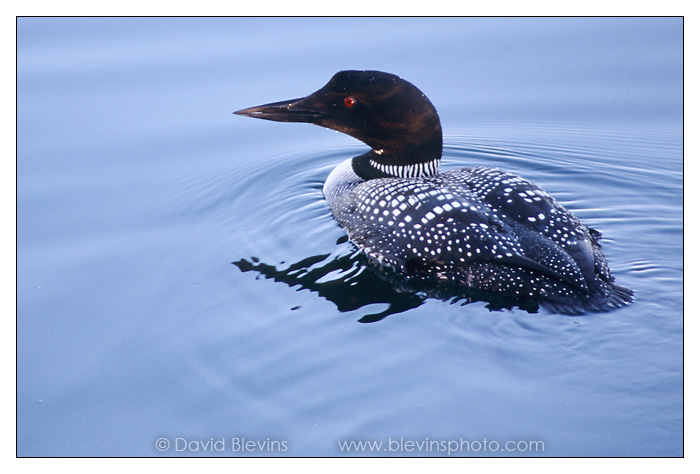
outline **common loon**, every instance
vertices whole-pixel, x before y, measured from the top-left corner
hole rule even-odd
[[[408,283],[452,289],[458,295],[461,287],[465,296],[475,292],[526,306],[544,304],[555,311],[574,314],[590,311],[605,311],[631,303],[634,292],[615,284],[599,242],[601,234],[585,225],[536,185],[513,174],[485,167],[465,168],[443,173],[438,172],[442,151],[442,129],[436,109],[417,87],[395,75],[377,71],[342,71],[335,74],[324,87],[308,96],[239,110],[235,114],[281,122],[306,122],[343,132],[369,145],[372,150],[341,163],[329,174],[322,191],[337,222],[347,232],[349,239],[382,269],[388,269]]]

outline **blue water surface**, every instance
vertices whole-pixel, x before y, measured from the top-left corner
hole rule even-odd
[[[17,22],[17,452],[22,456],[683,456],[682,128],[683,21],[679,18],[223,18],[19,18]],[[440,111],[445,137],[444,169],[476,165],[500,167],[536,182],[603,236],[603,247],[619,284],[636,290],[636,303],[614,312],[572,317],[547,312],[491,311],[485,303],[459,304],[379,291],[333,221],[320,189],[333,166],[367,148],[350,137],[309,125],[265,122],[232,115],[239,108],[308,95],[341,69],[377,69],[397,74],[416,84]]]

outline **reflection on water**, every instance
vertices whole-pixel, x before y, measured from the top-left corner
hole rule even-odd
[[[532,302],[527,305],[519,306],[517,302],[508,301],[496,295],[473,292],[467,292],[463,289],[424,287],[419,289],[408,286],[399,275],[394,275],[371,264],[361,251],[334,257],[329,254],[309,257],[287,266],[282,261],[281,268],[262,262],[257,257],[231,262],[243,272],[257,272],[264,277],[300,289],[309,290],[334,303],[340,312],[349,312],[374,304],[388,304],[388,308],[378,313],[367,314],[358,320],[363,323],[377,322],[388,316],[416,308],[422,304],[427,297],[463,304],[479,301],[487,302],[486,307],[492,310],[510,309],[516,305],[529,312],[536,312],[538,308],[536,303]]]
[[[281,269],[265,263],[254,257],[249,260],[243,259],[233,262],[242,272],[254,271],[267,278],[301,289],[307,289],[334,303],[340,312],[348,312],[373,304],[387,304],[388,308],[378,313],[367,314],[358,321],[364,323],[376,322],[390,315],[400,313],[420,306],[426,298],[418,294],[399,290],[389,282],[381,278],[366,265],[366,260],[361,253],[356,252],[338,257],[330,258],[330,254],[309,257]]]

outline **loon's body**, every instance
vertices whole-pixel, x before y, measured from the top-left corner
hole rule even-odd
[[[442,133],[438,115],[431,103],[415,86],[393,75],[376,71],[341,71],[323,88],[308,97],[240,110],[237,114],[272,120],[308,122],[341,131],[362,140],[373,148],[369,152],[345,161],[332,171],[324,185],[323,193],[337,222],[348,233],[349,239],[379,266],[422,288],[446,288],[455,296],[488,295],[516,304],[545,304],[556,310],[569,313],[608,310],[632,302],[633,292],[615,284],[599,244],[600,233],[587,227],[537,186],[518,176],[489,168],[465,168],[445,173],[438,173],[442,149]]]

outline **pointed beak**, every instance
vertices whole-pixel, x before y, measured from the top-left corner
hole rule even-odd
[[[236,111],[234,114],[279,122],[301,122],[313,124],[345,133],[367,143],[364,131],[366,125],[363,120],[350,120],[342,115],[343,109],[334,107],[332,96],[322,89],[306,97],[265,104]]]
[[[283,122],[295,122],[318,123],[324,117],[323,113],[310,107],[306,103],[305,98],[301,98],[271,103],[239,110],[233,114],[274,121]]]

